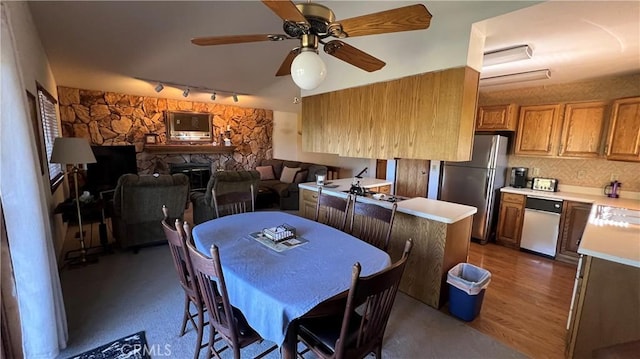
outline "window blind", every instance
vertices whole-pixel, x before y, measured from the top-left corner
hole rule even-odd
[[[56,137],[60,137],[58,121],[56,113],[56,107],[57,101],[45,89],[40,86],[37,87],[40,115],[42,122],[43,134],[45,145],[48,166],[50,182],[52,189],[54,189],[61,182],[63,175],[62,165],[60,164],[50,162],[53,149],[53,145]]]

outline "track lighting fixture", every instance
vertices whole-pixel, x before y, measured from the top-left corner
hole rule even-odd
[[[225,98],[231,98],[235,103],[239,102],[239,95],[247,95],[244,93],[240,93],[236,91],[229,91],[200,86],[196,86],[171,82],[155,80],[156,79],[135,78],[155,85],[154,90],[159,93],[164,90],[165,86],[178,89],[183,89],[182,96],[186,98],[187,97],[194,92],[197,94],[210,94],[210,98],[212,101],[216,101],[219,94],[220,94]]]

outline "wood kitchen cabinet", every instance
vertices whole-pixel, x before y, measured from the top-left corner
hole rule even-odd
[[[610,160],[635,161],[640,161],[640,97],[621,99],[614,101],[611,114],[611,119],[609,128],[606,152],[606,158]]]
[[[520,247],[520,242],[524,216],[525,196],[517,194],[503,192],[501,198],[496,243],[505,246],[517,249]]]
[[[515,154],[520,155],[543,156],[554,156],[557,152],[558,142],[558,138],[560,127],[560,118],[559,116],[561,105],[557,104],[547,105],[521,106],[518,121],[518,130],[516,136]]]
[[[299,207],[300,211],[300,215],[301,215],[305,218],[313,220],[315,219],[315,210],[316,212],[318,194],[316,191],[312,191],[303,189],[300,189],[300,203]]]
[[[573,263],[577,263],[579,256],[577,252],[580,240],[588,221],[592,205],[588,203],[568,201],[564,201],[560,224],[560,230],[557,249],[556,259],[562,261]]]
[[[516,129],[518,112],[518,106],[514,104],[486,106],[479,107],[476,119],[476,131],[515,131]]]
[[[601,156],[602,143],[606,133],[605,116],[606,103],[602,101],[595,102],[570,103],[565,106],[564,118],[561,135],[560,147],[558,155],[562,157],[596,158]]]
[[[640,307],[637,302],[640,297],[640,268],[589,256],[584,256],[582,265],[578,265],[574,295],[569,315],[569,328],[567,335],[566,358],[594,358],[594,350],[605,348],[619,344],[635,342],[640,339],[640,326],[637,321],[640,316]],[[620,358],[624,356],[606,356]],[[628,357],[638,357],[634,355]]]
[[[382,193],[387,194],[391,194],[391,185],[382,185],[384,186],[375,187],[371,187],[368,189],[372,192]]]

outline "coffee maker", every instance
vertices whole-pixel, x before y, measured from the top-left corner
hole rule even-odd
[[[527,180],[528,168],[522,167],[513,167],[511,173],[511,178],[510,185],[515,188],[525,188],[527,183]]]

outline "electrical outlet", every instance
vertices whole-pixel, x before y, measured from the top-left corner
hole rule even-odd
[[[585,178],[586,174],[587,173],[583,170],[579,170],[578,172],[577,170],[577,179],[580,179],[581,180]]]
[[[540,169],[538,168],[533,168],[532,172],[532,176],[536,177],[539,176]]]
[[[619,180],[618,179],[618,174],[611,174],[610,180],[613,181]]]

